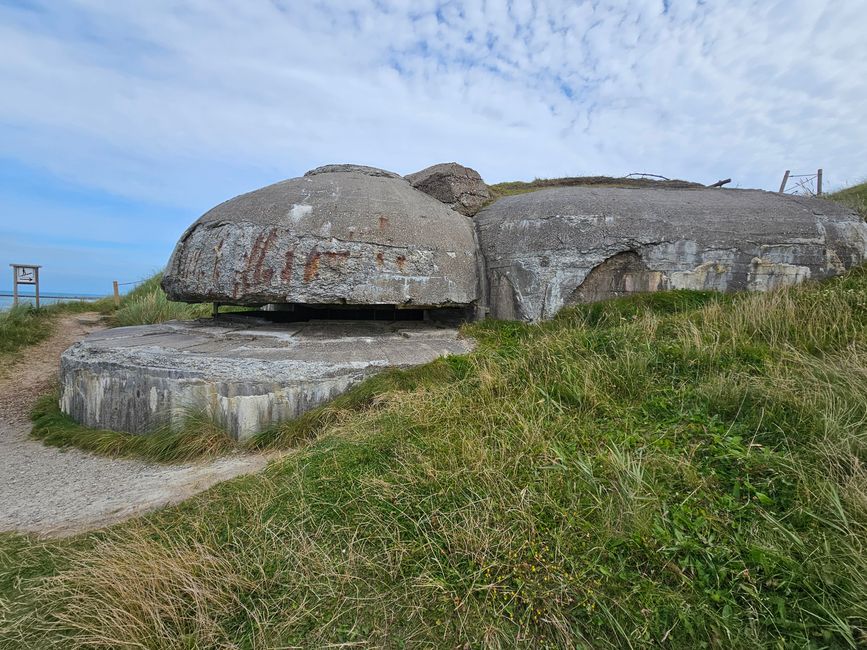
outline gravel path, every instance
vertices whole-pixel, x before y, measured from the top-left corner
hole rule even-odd
[[[27,436],[30,430],[29,413],[36,400],[53,386],[56,379],[61,351],[88,334],[104,328],[97,313],[63,316],[53,336],[32,348],[15,364],[5,368],[0,376],[0,532],[12,531],[51,536],[65,536],[114,523],[187,498],[223,480],[262,469],[268,460],[262,455],[235,455],[208,462],[179,465],[163,465],[131,460],[111,459],[73,450],[62,450],[45,446]]]

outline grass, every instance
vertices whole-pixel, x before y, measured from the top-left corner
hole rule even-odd
[[[191,320],[211,316],[211,306],[206,304],[191,304],[172,301],[168,299],[160,286],[162,274],[158,273],[138,285],[130,292],[123,297],[120,305],[113,314],[113,321],[117,326],[139,325],[160,323],[170,320]]]
[[[730,297],[690,292],[653,294],[568,310],[544,325],[482,321],[466,328],[479,342],[476,352],[408,371],[380,375],[335,402],[257,438],[258,447],[299,447],[262,473],[230,481],[175,507],[105,530],[64,541],[44,541],[8,535],[0,538],[0,647],[53,648],[477,647],[714,648],[854,647],[867,641],[867,271],[860,269],[825,284]]]
[[[72,447],[113,457],[136,458],[165,463],[183,462],[222,455],[234,449],[235,443],[222,428],[206,415],[194,412],[187,413],[182,425],[178,427],[167,426],[148,435],[139,435],[88,428],[77,423],[58,409],[59,397],[55,391],[39,399],[34,409],[32,435],[47,445],[64,448]]]
[[[536,179],[532,181],[515,181],[499,183],[489,186],[495,199],[496,198],[531,192],[546,188],[585,185],[613,187],[660,187],[683,188],[700,188],[705,186],[700,184],[679,180],[658,180],[646,178],[621,178],[602,176],[592,176],[590,177],[567,177],[551,179]]]
[[[0,360],[8,361],[27,347],[38,343],[50,336],[54,329],[57,317],[63,314],[96,311],[107,313],[110,308],[110,301],[104,299],[99,301],[91,302],[77,301],[57,303],[38,308],[28,304],[24,304],[0,312]]]
[[[855,210],[864,217],[867,218],[867,182],[865,182],[854,186],[840,190],[824,197],[842,203]]]
[[[0,358],[8,357],[28,346],[33,345],[48,337],[53,330],[53,323],[52,314],[46,309],[36,309],[27,305],[22,305],[0,312]]]

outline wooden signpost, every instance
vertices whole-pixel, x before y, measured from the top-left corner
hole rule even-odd
[[[39,290],[39,273],[40,265],[24,264],[11,264],[13,271],[13,303],[16,307],[19,302],[19,294],[18,289],[19,285],[34,285],[35,289],[35,302],[37,309],[40,305]]]

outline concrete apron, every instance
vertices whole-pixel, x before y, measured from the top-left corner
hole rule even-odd
[[[445,355],[469,353],[474,342],[460,337],[457,328],[429,322],[321,321],[277,324],[255,318],[217,319],[120,328],[94,333],[65,351],[61,358],[61,409],[79,423],[90,427],[144,434],[169,426],[178,426],[192,412],[205,412],[239,440],[244,440],[272,424],[295,417],[339,395],[363,379],[388,368],[404,368],[423,364]]]

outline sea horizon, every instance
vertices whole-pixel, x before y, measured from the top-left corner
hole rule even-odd
[[[93,301],[106,297],[106,294],[96,294],[81,292],[40,291],[40,305],[46,305],[76,300]],[[9,290],[0,290],[0,311],[6,310],[12,308],[14,301],[13,292],[10,288]],[[19,304],[31,304],[35,305],[35,293],[23,293],[19,291]]]

